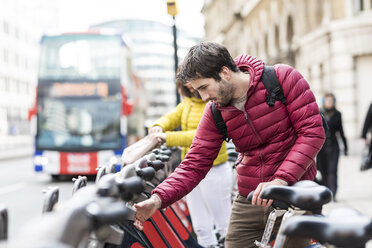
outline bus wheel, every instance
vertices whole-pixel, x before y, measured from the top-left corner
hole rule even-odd
[[[61,177],[59,176],[61,175],[53,174],[52,173],[51,177],[53,181],[59,181]]]

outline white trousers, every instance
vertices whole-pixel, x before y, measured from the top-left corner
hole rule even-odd
[[[216,231],[223,237],[225,237],[229,221],[231,210],[231,198],[232,176],[232,169],[229,163],[225,161],[225,163],[212,167],[206,176],[186,197],[194,232],[196,233],[198,242],[201,245],[205,247],[218,244],[214,229],[214,225],[216,227]]]

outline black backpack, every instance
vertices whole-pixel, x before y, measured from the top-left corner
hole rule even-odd
[[[275,71],[273,66],[264,66],[264,70],[261,79],[265,87],[269,94],[267,96],[266,102],[270,107],[274,106],[276,100],[281,101],[285,106],[286,102],[286,99],[284,95],[283,90],[276,76]],[[215,124],[219,132],[219,133],[223,135],[223,139],[228,142],[232,139],[228,137],[227,128],[220,111],[216,107],[213,102],[211,108]],[[328,130],[328,125],[322,113],[320,113],[322,118],[323,126],[326,135]]]

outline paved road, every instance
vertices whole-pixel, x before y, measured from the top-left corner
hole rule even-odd
[[[17,238],[15,237],[21,226],[22,226],[27,222],[41,215],[44,197],[42,191],[49,186],[59,186],[59,201],[61,202],[70,198],[72,194],[72,188],[73,184],[71,179],[60,182],[53,182],[49,176],[40,174],[35,174],[32,170],[32,158],[29,157],[24,158],[0,161],[0,202],[8,207],[9,221],[9,239]]]

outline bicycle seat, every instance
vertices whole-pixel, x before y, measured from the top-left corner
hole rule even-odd
[[[284,233],[287,235],[296,235],[310,237],[316,239],[322,244],[327,243],[340,247],[350,248],[363,247],[368,240],[372,239],[372,219],[369,217],[361,215],[360,213],[352,209],[341,208],[333,210],[328,217],[320,216],[296,216],[289,218],[284,227]]]
[[[297,183],[292,186],[270,186],[262,190],[260,197],[264,199],[271,199],[281,201],[286,203],[291,206],[299,208],[303,210],[312,211],[316,213],[320,213],[321,209],[324,204],[329,203],[332,199],[332,193],[327,187],[318,185],[318,184],[312,181],[305,180]]]

